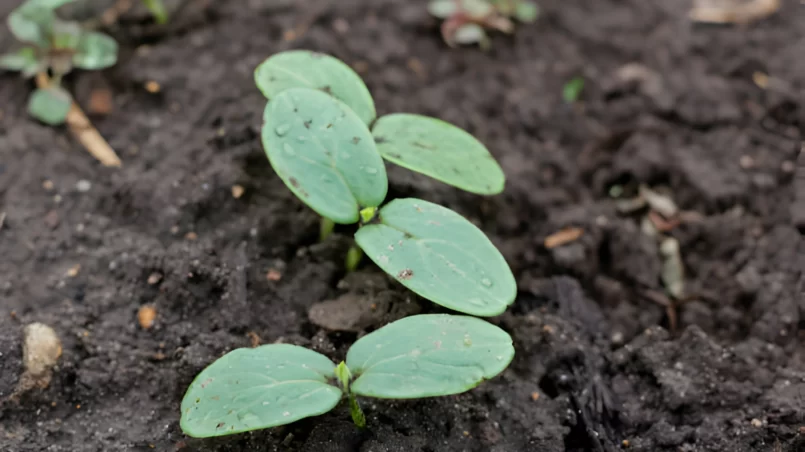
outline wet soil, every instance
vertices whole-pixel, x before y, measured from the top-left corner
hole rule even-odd
[[[85,106],[90,90],[103,85],[112,90],[113,111],[94,121],[125,162],[122,169],[101,168],[63,129],[39,125],[24,113],[30,84],[10,73],[0,76],[0,396],[0,451],[496,451],[805,451],[805,238],[805,157],[799,157],[805,122],[805,8],[787,1],[780,12],[755,24],[717,27],[692,24],[687,18],[688,2],[629,0],[541,0],[541,20],[511,36],[495,36],[491,51],[446,48],[421,1],[278,2],[265,0],[189,1],[166,28],[132,12],[110,30],[123,45],[119,65],[100,74],[75,73],[66,81]],[[363,73],[381,114],[402,111],[437,116],[465,128],[487,144],[508,175],[506,192],[484,199],[390,166],[390,197],[416,196],[451,207],[477,223],[502,250],[517,278],[520,295],[510,311],[493,320],[512,334],[518,352],[511,367],[500,376],[463,395],[414,401],[364,400],[369,429],[356,430],[345,407],[280,428],[211,440],[186,439],[179,429],[179,403],[188,384],[201,369],[232,348],[282,341],[311,347],[339,361],[355,338],[389,320],[385,317],[361,318],[351,332],[328,332],[311,323],[309,309],[323,300],[378,295],[393,313],[439,310],[389,281],[369,261],[345,280],[343,260],[351,230],[343,227],[325,243],[317,243],[317,217],[293,197],[271,170],[258,140],[264,99],[253,84],[252,71],[266,56],[293,47],[332,53]],[[620,189],[629,197],[640,183],[667,192],[687,214],[667,235],[678,239],[685,271],[685,298],[668,309],[662,281],[663,258],[656,239],[645,233],[642,213],[622,214],[611,194]],[[49,387],[8,401],[20,371],[22,327],[36,320],[51,325],[61,335],[64,351]],[[578,240],[548,250],[544,238],[571,225],[584,230]],[[562,85],[577,75],[587,80],[578,103],[562,100]],[[158,316],[150,330],[141,328],[136,315],[143,305],[153,305]],[[159,93],[144,89],[148,81],[159,83]],[[12,40],[4,30],[0,43],[8,49]],[[234,184],[245,189],[241,197],[232,197]]]

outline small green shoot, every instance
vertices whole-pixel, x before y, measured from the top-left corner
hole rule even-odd
[[[413,316],[391,323],[359,339],[349,350],[345,361],[336,366],[325,356],[302,347],[285,344],[272,344],[250,349],[237,349],[224,355],[201,372],[187,390],[181,405],[181,429],[190,436],[202,438],[227,435],[288,424],[303,418],[324,414],[336,407],[343,398],[347,398],[353,420],[358,427],[366,426],[366,419],[358,403],[357,396],[391,399],[410,399],[450,395],[464,392],[501,373],[513,359],[514,351],[511,337],[500,328],[477,318],[442,314]]]
[[[154,17],[155,21],[159,24],[164,24],[168,22],[169,16],[166,8],[162,0],[142,0],[144,5],[151,13]]]
[[[83,30],[77,22],[61,20],[55,15],[55,9],[74,0],[28,0],[12,12],[6,20],[13,35],[25,46],[15,52],[0,56],[0,69],[19,71],[26,77],[31,77],[37,74],[49,74],[46,85],[34,92],[29,101],[28,110],[31,115],[47,124],[56,125],[63,123],[72,103],[69,93],[60,86],[61,78],[75,68],[90,70],[100,70],[116,64],[118,50],[117,43],[110,37],[102,33]]]
[[[374,103],[360,77],[346,65],[331,57],[304,51],[292,51],[272,56],[255,70],[256,85],[271,99],[265,109],[262,139],[267,156],[274,170],[295,195],[323,218],[320,239],[326,238],[334,224],[358,224],[359,229],[355,236],[357,245],[349,250],[346,260],[347,271],[354,271],[364,252],[387,273],[418,294],[436,303],[467,314],[491,317],[502,313],[516,296],[515,280],[504,258],[480,230],[458,214],[448,209],[417,199],[396,200],[381,208],[389,187],[383,158],[407,168],[473,193],[488,195],[500,193],[504,188],[505,174],[483,144],[466,132],[444,121],[414,114],[390,114],[374,120]],[[363,112],[362,118],[352,106]]]
[[[576,102],[579,98],[583,90],[585,82],[583,77],[577,76],[572,79],[564,84],[562,93],[564,101],[567,103],[572,103]]]
[[[485,29],[497,30],[506,33],[512,33],[514,29],[513,19],[523,23],[530,23],[535,22],[539,14],[539,9],[536,4],[528,0],[432,0],[428,5],[429,12],[435,17],[444,20],[441,27],[442,36],[445,42],[451,46],[467,44],[478,44],[483,48],[487,48],[491,45]]]

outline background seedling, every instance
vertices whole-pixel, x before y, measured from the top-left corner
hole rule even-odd
[[[89,123],[88,119],[74,103],[71,96],[61,85],[62,77],[73,69],[100,70],[116,64],[118,47],[112,38],[102,33],[82,29],[79,23],[58,18],[55,13],[55,9],[75,0],[28,0],[9,15],[7,23],[14,36],[24,45],[15,52],[0,56],[0,69],[19,71],[26,77],[36,76],[37,88],[29,99],[28,111],[32,116],[49,125],[57,125],[68,122],[87,149],[106,165],[119,166],[120,160],[106,142]]]
[[[460,44],[479,44],[482,48],[486,48],[490,45],[485,29],[499,30],[505,33],[513,33],[514,27],[513,19],[525,23],[533,23],[539,15],[539,10],[536,4],[527,0],[432,0],[427,7],[432,16],[445,20],[440,28],[443,38],[448,45],[453,46]]]
[[[563,87],[562,95],[565,102],[572,103],[578,100],[583,90],[585,82],[583,77],[577,76],[568,81]]]
[[[449,395],[464,392],[501,373],[513,359],[514,353],[511,337],[501,329],[478,318],[441,314],[412,316],[392,323],[358,340],[349,350],[345,361],[336,366],[325,356],[302,347],[285,344],[271,344],[252,349],[237,349],[218,359],[197,376],[184,396],[181,409],[181,429],[192,437],[220,436],[288,424],[306,417],[316,416],[330,411],[344,398],[348,398],[352,420],[361,428],[367,423],[356,396],[396,399],[408,399]]]
[[[465,313],[486,316],[501,314],[516,296],[516,285],[510,269],[499,252],[476,226],[449,209],[416,199],[397,200],[380,209],[389,188],[382,157],[406,167],[475,193],[494,194],[504,190],[504,173],[487,149],[472,136],[450,124],[433,118],[408,114],[391,114],[375,120],[374,103],[361,79],[347,66],[332,57],[303,51],[293,51],[271,57],[255,71],[257,85],[271,99],[265,110],[262,141],[271,165],[290,190],[323,218],[320,236],[325,237],[336,224],[359,224],[356,242],[383,270],[420,295],[434,302]],[[347,255],[347,270],[355,268],[362,253],[360,249],[352,248]]]

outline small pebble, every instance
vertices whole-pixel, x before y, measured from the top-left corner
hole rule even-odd
[[[92,185],[90,181],[82,179],[83,180],[79,180],[76,184],[76,189],[80,192],[87,192],[91,189]]]
[[[154,285],[160,282],[161,281],[163,276],[159,273],[155,272],[151,274],[150,274],[147,280],[147,281],[149,285]]]
[[[152,305],[143,305],[139,310],[137,315],[138,321],[141,327],[146,330],[150,329],[154,325],[157,313],[156,308]]]
[[[762,421],[756,418],[753,418],[751,421],[751,425],[754,427],[758,428],[762,426],[763,425]]]

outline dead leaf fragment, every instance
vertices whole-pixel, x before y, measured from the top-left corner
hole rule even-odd
[[[160,92],[161,90],[161,86],[158,82],[154,81],[147,81],[144,86],[146,90],[150,93],[155,94]]]
[[[146,282],[150,285],[154,285],[158,283],[162,280],[162,274],[155,272],[150,274]]]
[[[52,377],[52,370],[62,353],[62,344],[57,334],[50,326],[40,323],[34,323],[25,327],[24,332],[23,354],[24,370],[13,396],[14,398],[33,388],[46,388],[49,384]]]
[[[76,277],[79,273],[81,268],[81,264],[76,264],[67,270],[66,275],[71,278]]]
[[[583,235],[584,230],[577,227],[567,227],[550,235],[544,239],[544,244],[545,248],[552,249],[575,241]]]
[[[679,242],[674,238],[670,237],[663,240],[660,245],[660,253],[663,259],[661,278],[669,294],[676,299],[682,299],[684,296],[684,270],[681,256]]]
[[[250,341],[251,348],[255,348],[259,346],[261,343],[261,338],[254,331],[250,331],[247,333],[247,337],[251,340]]]
[[[139,324],[144,330],[150,329],[154,324],[156,319],[157,313],[155,306],[148,304],[150,305],[143,305],[139,310],[137,315]]]
[[[779,10],[781,5],[780,0],[694,0],[693,7],[689,13],[689,18],[696,22],[720,24],[745,24],[763,19],[771,15]]]
[[[752,76],[753,81],[756,85],[762,89],[767,89],[769,84],[769,75],[762,72],[755,71]]]

